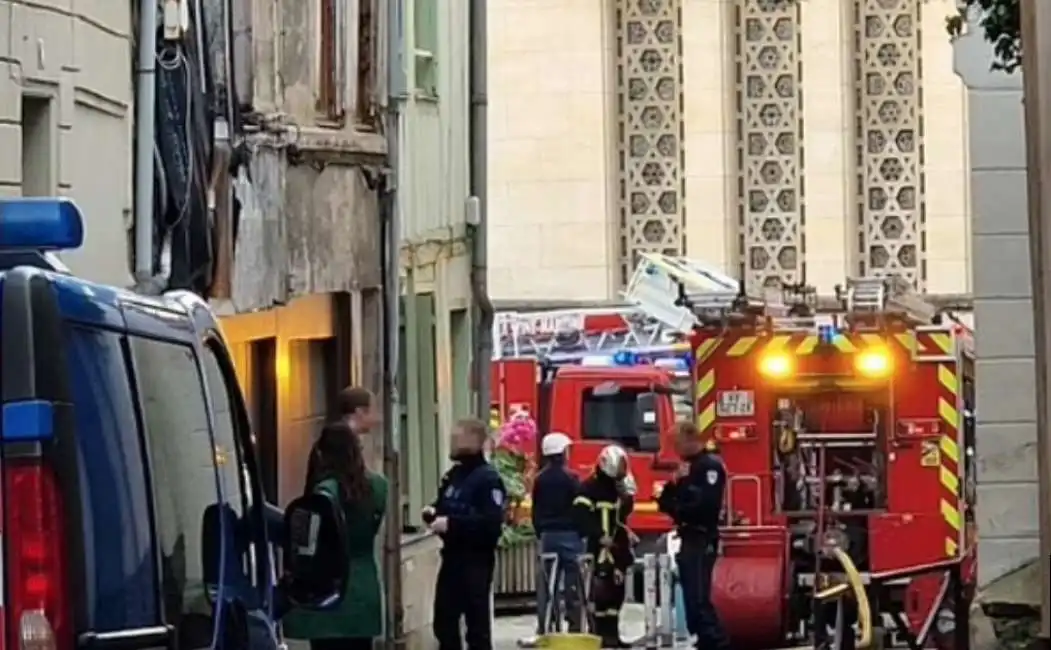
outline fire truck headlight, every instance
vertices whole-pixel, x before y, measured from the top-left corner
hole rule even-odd
[[[858,373],[864,376],[874,378],[882,378],[887,376],[891,373],[892,367],[892,361],[888,351],[881,349],[869,349],[858,354],[855,360],[855,367]]]
[[[786,354],[767,354],[760,359],[759,366],[759,370],[761,374],[769,378],[779,379],[787,377],[791,375],[794,369],[792,360],[790,356]]]

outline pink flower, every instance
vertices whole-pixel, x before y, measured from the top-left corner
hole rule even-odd
[[[536,440],[537,428],[535,422],[527,413],[517,413],[501,426],[497,439],[497,446],[522,453]]]

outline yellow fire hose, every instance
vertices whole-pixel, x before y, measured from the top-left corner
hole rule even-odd
[[[836,585],[814,595],[819,600],[830,600],[834,598],[843,598],[848,590],[852,592],[856,602],[858,611],[858,617],[859,637],[856,643],[857,650],[865,650],[871,646],[873,633],[872,624],[872,613],[863,580],[856,566],[846,552],[839,548],[833,548],[831,551],[834,558],[841,564],[847,579],[846,584]]]
[[[602,645],[600,637],[594,635],[579,633],[549,633],[538,638],[537,647],[549,650],[601,650]]]

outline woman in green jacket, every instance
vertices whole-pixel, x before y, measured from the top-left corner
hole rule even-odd
[[[308,477],[308,484],[313,491],[323,493],[342,502],[345,515],[349,562],[346,588],[341,602],[333,610],[321,611],[296,610],[288,614],[284,622],[285,635],[291,638],[310,639],[312,650],[371,650],[374,638],[381,635],[383,630],[383,600],[379,571],[375,557],[375,539],[385,513],[388,485],[385,478],[366,469],[359,437],[344,420],[325,425],[312,451],[312,476]]]

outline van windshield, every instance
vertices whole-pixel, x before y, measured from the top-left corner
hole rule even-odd
[[[605,441],[616,443],[629,450],[641,450],[639,433],[635,428],[637,419],[636,414],[638,397],[648,391],[643,388],[621,388],[613,394],[606,394],[600,391],[596,394],[595,389],[587,389],[583,395],[582,432],[582,440]]]

